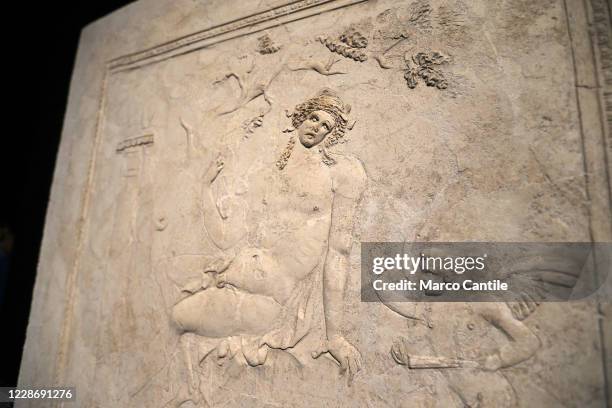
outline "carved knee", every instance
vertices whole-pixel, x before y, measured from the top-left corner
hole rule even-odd
[[[180,302],[173,306],[171,312],[171,321],[181,332],[187,331],[185,321],[186,313],[186,309],[184,303],[184,301],[180,301]]]

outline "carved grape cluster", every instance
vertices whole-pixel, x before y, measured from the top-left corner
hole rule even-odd
[[[339,40],[352,48],[366,48],[368,44],[368,40],[360,33],[354,29],[350,28],[347,31],[340,35]]]
[[[281,46],[276,45],[269,35],[266,34],[258,38],[258,45],[257,50],[261,55],[271,54],[275,53],[280,50]]]
[[[351,28],[349,28],[336,39],[332,39],[331,37],[320,37],[317,39],[331,51],[359,62],[365,62],[368,58],[364,50],[368,44],[367,38],[357,31]]]

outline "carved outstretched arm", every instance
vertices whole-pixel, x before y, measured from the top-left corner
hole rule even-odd
[[[212,189],[212,185],[223,168],[225,163],[219,158],[210,165],[204,176],[202,191],[202,209],[204,221],[204,226],[210,238],[217,247],[222,250],[227,250],[236,244],[244,234],[245,211],[244,206],[238,206],[237,213],[233,217],[220,211],[218,200],[214,196]]]
[[[323,279],[324,291],[325,313],[328,339],[341,335],[340,327],[342,320],[343,299],[346,285],[349,273],[349,256],[352,244],[352,238],[349,223],[352,223],[353,204],[347,199],[343,197],[335,197],[332,221],[332,231],[330,232],[329,247],[324,267],[324,275]]]
[[[336,194],[333,202],[331,231],[330,231],[328,252],[324,266],[323,285],[324,312],[326,325],[327,343],[323,351],[327,351],[340,363],[341,373],[348,371],[349,379],[361,368],[361,356],[358,350],[346,340],[342,333],[343,319],[344,294],[349,273],[349,256],[352,244],[352,227],[356,204],[353,199]]]
[[[336,170],[341,178],[335,180],[335,190],[332,208],[331,226],[329,237],[329,246],[324,266],[323,288],[324,311],[326,326],[327,344],[325,349],[339,362],[342,372],[348,371],[350,379],[361,367],[361,356],[358,350],[344,338],[342,331],[343,323],[343,317],[344,295],[349,273],[349,257],[353,241],[352,233],[355,216],[365,183],[365,174],[360,164],[350,163],[347,168],[340,168]],[[346,163],[340,166],[346,167]]]
[[[484,303],[480,305],[482,316],[506,335],[509,341],[501,347],[492,355],[486,357],[483,363],[485,369],[493,370],[512,366],[526,360],[535,354],[540,346],[540,340],[524,323],[516,319],[509,308],[505,303]]]

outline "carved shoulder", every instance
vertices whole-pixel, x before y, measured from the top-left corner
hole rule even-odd
[[[348,198],[352,198],[356,199],[360,198],[366,186],[367,176],[362,162],[356,157],[348,155],[334,154],[333,157],[337,163],[331,167],[332,175],[333,190],[335,193]]]

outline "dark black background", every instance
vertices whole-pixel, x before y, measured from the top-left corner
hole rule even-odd
[[[0,305],[0,337],[2,344],[0,359],[0,386],[16,386],[29,311],[48,199],[62,127],[71,75],[81,29],[89,23],[129,3],[125,0],[95,0],[91,1],[24,2],[13,9],[4,9],[2,53],[4,87],[4,95],[3,133],[0,137],[0,224],[8,224],[15,236],[15,241],[4,304]]]

